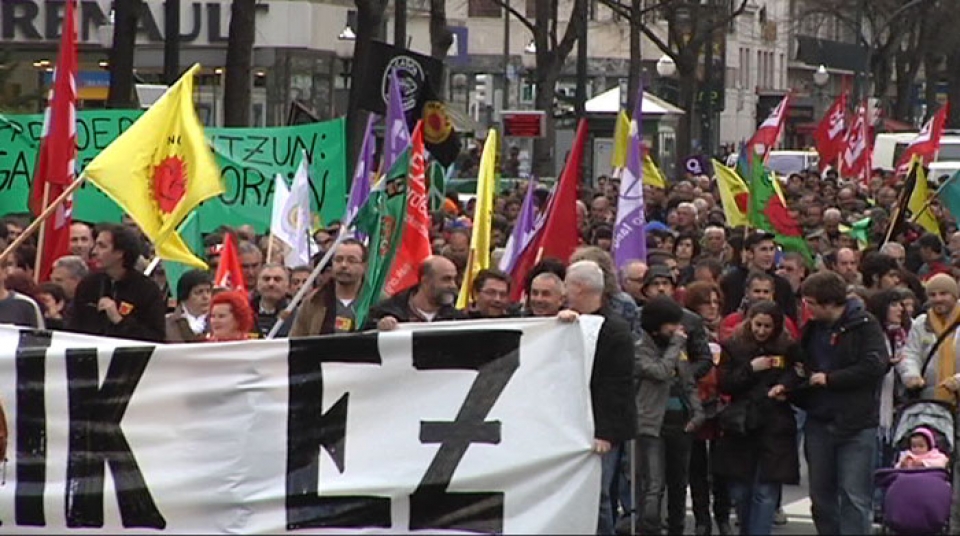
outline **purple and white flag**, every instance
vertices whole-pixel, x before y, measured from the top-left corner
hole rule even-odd
[[[390,81],[388,91],[389,95],[385,127],[383,152],[381,169],[385,172],[391,169],[394,163],[411,143],[410,131],[407,122],[396,69],[392,69],[390,73]]]
[[[534,193],[537,187],[537,177],[531,177],[525,197],[512,233],[509,238],[498,268],[505,273],[511,273],[516,263],[536,233],[537,227],[537,218],[534,205]]]
[[[635,260],[646,261],[647,253],[645,226],[645,209],[643,196],[642,115],[643,87],[639,88],[634,112],[631,118],[626,167],[622,173],[617,212],[612,245],[617,269],[621,269],[629,262]]]
[[[358,156],[347,205],[342,222],[342,226],[349,226],[353,221],[362,206],[369,196],[371,187],[370,182],[374,162],[375,142],[373,131],[373,127],[377,117],[371,113],[368,118],[360,152]]]

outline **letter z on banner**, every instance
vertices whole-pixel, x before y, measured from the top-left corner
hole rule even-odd
[[[599,458],[590,452],[593,434],[588,381],[601,318],[583,317],[577,325],[562,325],[552,319],[460,322],[408,327],[389,333],[367,333],[304,339],[189,345],[155,345],[71,334],[0,328],[0,394],[9,432],[6,479],[0,486],[0,533],[292,533],[593,533],[596,528],[600,479]]]

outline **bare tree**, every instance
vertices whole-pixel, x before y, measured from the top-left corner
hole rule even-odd
[[[138,18],[143,7],[142,0],[131,0],[129,1],[115,2],[113,38],[109,61],[110,79],[107,103],[107,108],[134,108],[132,99],[134,84],[133,67]]]
[[[735,18],[745,12],[749,0],[735,0],[731,2],[692,0],[665,0],[646,10],[641,10],[634,0],[629,4],[622,0],[599,0],[603,4],[631,22],[631,30],[637,28],[665,54],[675,61],[679,83],[679,94],[678,103],[686,112],[681,121],[678,136],[678,156],[689,155],[697,108],[696,98],[699,85],[697,71],[706,47],[712,43],[717,32],[726,29]],[[654,26],[643,21],[644,12],[654,8],[666,23],[667,35],[666,40],[657,32]],[[631,48],[631,57],[638,53]]]
[[[559,2],[556,0],[535,0],[535,16],[532,20],[502,0],[490,0],[504,8],[531,32],[534,38],[536,65],[534,72],[534,80],[536,87],[534,102],[535,108],[546,112],[546,121],[545,136],[534,141],[532,171],[540,177],[555,175],[552,154],[552,150],[555,144],[555,134],[554,107],[556,96],[556,87],[561,71],[577,40],[578,30],[583,11],[582,6],[588,0],[574,0],[571,15],[560,37]]]
[[[382,39],[382,31],[388,0],[355,0],[357,15],[353,59],[350,77],[350,84],[346,122],[348,166],[352,166],[356,159],[362,139],[366,122],[365,113],[359,107],[359,99],[366,82],[368,60],[372,41],[376,39]]]
[[[431,56],[437,59],[441,60],[445,59],[449,49],[453,43],[453,34],[448,26],[445,6],[446,0],[430,0],[429,26],[431,49]]]
[[[224,88],[224,126],[233,127],[244,127],[249,126],[252,87],[251,72],[253,49],[255,37],[255,14],[256,0],[232,0],[231,19],[229,27],[228,44],[225,65]]]

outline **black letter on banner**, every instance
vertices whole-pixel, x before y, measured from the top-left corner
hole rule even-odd
[[[299,339],[289,339],[290,351],[288,360],[289,384],[286,509],[288,530],[315,528],[386,528],[391,526],[390,498],[386,497],[368,496],[319,496],[319,459],[321,447],[328,452],[340,472],[344,472],[346,428],[349,393],[344,394],[325,414],[322,407],[323,391],[322,363],[383,364],[378,350],[377,333],[370,334]]]
[[[51,332],[21,330],[16,355],[17,406],[16,423],[17,442],[16,447],[17,464],[16,471],[15,514],[16,524],[20,526],[45,526],[44,499],[46,472],[45,368],[45,354],[51,343]]]
[[[99,384],[97,351],[93,349],[69,349],[66,353],[66,368],[69,385],[69,451],[65,494],[67,527],[103,527],[103,512],[104,463],[109,464],[114,482],[122,523],[125,528],[138,527],[161,529],[166,528],[166,522],[156,506],[120,425],[130,399],[152,356],[154,347],[116,348],[101,388]]]
[[[411,495],[410,530],[459,530],[486,533],[503,533],[504,492],[446,492],[454,473],[471,443],[499,444],[502,424],[498,421],[484,421],[519,365],[520,330],[478,330],[413,333],[413,363],[417,370],[477,370],[478,374],[454,422],[421,422],[420,443],[440,443],[440,447],[415,492]]]

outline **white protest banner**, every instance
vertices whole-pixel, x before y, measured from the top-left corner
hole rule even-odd
[[[458,322],[404,327],[394,332],[353,334],[319,338],[184,345],[159,345],[71,334],[0,328],[0,393],[9,432],[7,479],[0,485],[0,533],[30,534],[55,533],[161,534],[166,533],[594,533],[597,521],[600,478],[599,456],[591,453],[593,430],[589,391],[592,356],[601,319],[585,316],[570,326],[551,319]]]

